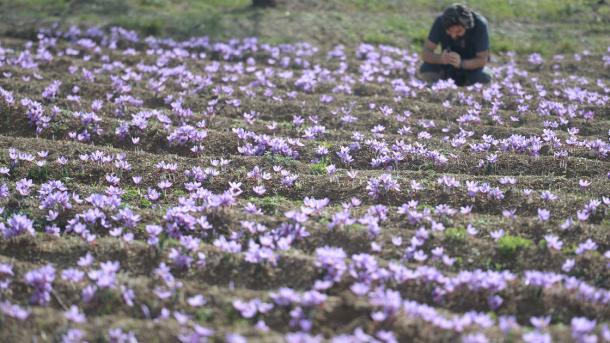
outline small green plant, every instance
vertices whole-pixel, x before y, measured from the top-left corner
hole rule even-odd
[[[326,159],[322,159],[318,162],[310,165],[309,168],[311,173],[315,175],[325,175],[327,172],[326,168],[328,165]]]
[[[164,234],[159,237],[159,250],[162,251],[167,248],[175,247],[180,245],[179,241]]]
[[[539,244],[537,244],[540,249],[545,250],[546,250],[548,245],[546,240],[544,239],[541,240],[537,243]]]
[[[184,191],[185,190],[180,189],[174,189],[172,193],[174,196],[178,198],[184,196],[188,194]]]
[[[270,152],[266,152],[264,155],[264,159],[268,162],[274,165],[280,165],[286,167],[288,167],[296,165],[297,161],[290,157],[284,156],[279,154],[275,154]]]
[[[491,259],[492,258],[487,258],[489,259],[486,259],[484,265],[486,269],[491,270],[497,271],[501,271],[506,269],[506,267],[503,263],[497,262]]]
[[[460,227],[452,227],[445,230],[445,238],[451,242],[456,243],[463,243],[466,241],[467,233],[465,229]]]
[[[506,257],[510,257],[515,255],[516,253],[529,247],[533,245],[532,240],[525,238],[519,236],[505,235],[498,240],[498,249],[501,254]]]
[[[121,197],[124,202],[126,202],[130,203],[140,198],[140,194],[138,189],[130,187],[126,187],[122,196]]]
[[[234,170],[234,173],[235,177],[240,178],[242,178],[246,176],[248,172],[247,168],[243,166],[241,166]]]
[[[422,210],[427,209],[434,210],[434,206],[430,205],[431,204],[422,203],[420,204],[418,204],[417,207],[418,210]]]
[[[144,208],[148,208],[152,207],[152,202],[144,197],[140,199],[140,206]]]
[[[354,224],[347,225],[343,228],[348,232],[356,233],[359,232],[366,232],[366,227],[363,225],[358,223],[354,223]]]
[[[116,295],[114,291],[110,289],[101,289],[95,294],[100,306],[97,307],[99,312],[105,314],[112,314],[117,304],[116,301]]]
[[[331,221],[327,218],[325,217],[320,217],[317,222],[323,226],[326,227],[330,222]]]
[[[33,180],[33,181],[38,183],[42,182],[46,182],[49,178],[49,173],[50,175],[49,169],[46,165],[41,167],[33,168],[29,169],[28,174],[28,178]]]
[[[214,313],[212,309],[204,307],[198,309],[195,313],[195,315],[196,319],[200,322],[208,322],[212,320],[214,316]]]
[[[289,199],[282,196],[266,196],[268,197],[258,198],[253,197],[248,200],[253,203],[262,209],[266,213],[273,215],[277,213],[278,208],[281,203],[289,202]]]
[[[565,244],[561,250],[562,253],[566,255],[570,255],[575,254],[577,247],[575,244]]]
[[[294,128],[293,127],[292,123],[283,121],[285,122],[281,122],[278,124],[279,128],[286,130],[290,130]]]

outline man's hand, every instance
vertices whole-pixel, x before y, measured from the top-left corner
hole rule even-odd
[[[460,67],[461,59],[460,55],[455,52],[448,52],[448,64],[452,65],[454,67],[459,69]]]
[[[441,54],[441,63],[444,65],[451,64],[451,54],[453,53],[448,50],[443,50]]]

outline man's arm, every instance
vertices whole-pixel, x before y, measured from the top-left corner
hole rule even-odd
[[[468,70],[472,70],[481,68],[485,67],[486,64],[488,60],[489,52],[488,50],[480,52],[477,53],[475,58],[462,61],[462,68]]]
[[[427,63],[432,64],[447,64],[446,57],[443,57],[445,53],[438,54],[434,53],[435,48],[436,50],[437,45],[428,39],[424,44],[422,55],[422,60]]]

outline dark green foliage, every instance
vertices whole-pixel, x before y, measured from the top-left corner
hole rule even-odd
[[[33,167],[28,170],[28,173],[27,178],[32,180],[35,183],[43,183],[49,180],[50,172],[49,167],[45,165],[46,166],[38,167]]]

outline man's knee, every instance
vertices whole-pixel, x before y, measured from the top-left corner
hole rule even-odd
[[[469,85],[471,85],[477,83],[486,84],[490,82],[491,80],[491,75],[484,70],[483,69],[469,73],[468,77],[468,81]]]
[[[424,63],[419,68],[418,78],[428,83],[433,83],[439,80],[443,77],[442,68],[440,65],[436,65]]]
[[[434,83],[441,79],[441,75],[442,76],[440,72],[420,72],[419,74],[419,78],[423,81],[427,82],[428,83]]]

